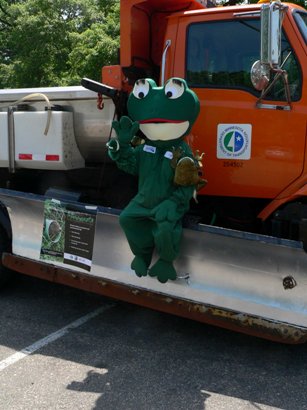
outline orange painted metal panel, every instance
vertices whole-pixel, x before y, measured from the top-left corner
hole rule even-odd
[[[277,198],[286,189],[289,196],[306,183],[305,145],[306,141],[306,86],[304,86],[301,100],[292,103],[292,111],[256,108],[257,97],[248,91],[236,89],[208,88],[195,88],[201,103],[201,110],[199,118],[192,131],[191,146],[205,153],[204,172],[209,184],[199,193],[209,195],[250,197],[259,198]],[[170,51],[169,57],[172,61],[167,66],[167,77],[176,76],[185,77],[185,59],[186,35],[189,24],[202,21],[217,21],[234,19],[234,12],[245,10],[233,8],[203,10],[198,12],[186,12],[183,17],[175,16],[169,19],[169,28],[166,36],[172,40],[173,47]],[[251,128],[251,149],[250,160],[230,160],[218,158],[218,124],[249,124]],[[291,44],[300,62],[302,71],[302,78],[306,77],[307,60],[306,55],[306,46],[302,44],[293,26],[292,18],[286,17],[284,24],[285,30]],[[267,104],[280,104],[280,102],[266,101]],[[255,9],[247,6],[246,11]],[[178,24],[178,32],[174,29]]]
[[[145,1],[137,0],[121,0],[120,6],[121,10],[120,24],[121,26],[121,45],[120,49],[121,67],[127,67],[131,65],[136,65],[140,67],[149,65],[153,63],[157,65],[161,63],[161,56],[163,47],[163,43],[167,22],[167,17],[172,13],[179,12],[184,10],[201,9],[205,8],[197,0],[149,0]]]

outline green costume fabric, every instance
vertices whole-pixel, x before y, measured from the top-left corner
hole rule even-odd
[[[179,254],[182,231],[181,219],[188,209],[190,200],[195,189],[195,185],[179,186],[174,181],[176,163],[180,158],[187,157],[194,158],[188,145],[182,139],[182,124],[177,138],[163,134],[154,140],[150,140],[150,135],[146,135],[147,139],[144,144],[132,148],[130,141],[137,132],[142,123],[138,121],[147,110],[144,104],[145,97],[137,98],[138,94],[131,94],[128,101],[128,112],[135,122],[125,116],[112,124],[119,139],[108,142],[109,155],[116,163],[118,167],[128,173],[138,176],[138,193],[121,213],[120,218],[120,224],[126,235],[130,247],[135,257],[130,266],[138,276],[156,276],[160,282],[164,283],[169,279],[176,280],[176,271],[172,263]],[[148,94],[157,91],[160,98],[167,98],[164,89],[156,86],[153,80],[140,80],[147,81],[146,85],[149,89]],[[159,117],[153,112],[150,105],[150,118],[159,118],[158,124],[166,114],[168,119],[171,114],[164,111],[159,111]],[[192,118],[196,118],[199,108],[197,99],[192,91],[193,111]],[[155,248],[160,259],[149,269]],[[183,88],[187,93],[187,87],[184,80],[178,80]],[[185,126],[184,135],[192,125],[189,121]],[[135,102],[139,108],[135,111]],[[143,94],[142,83],[141,81],[141,89]],[[188,98],[189,104],[192,98]],[[175,124],[180,121],[176,120]]]

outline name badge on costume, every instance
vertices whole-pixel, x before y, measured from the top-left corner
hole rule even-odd
[[[143,151],[153,154],[157,153],[156,152],[156,147],[147,145],[145,143],[143,150]]]
[[[164,157],[168,158],[169,159],[173,159],[173,153],[170,151],[166,151],[164,155]]]

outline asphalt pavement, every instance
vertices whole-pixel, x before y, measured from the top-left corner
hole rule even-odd
[[[210,326],[88,293],[23,276],[17,276],[13,283],[0,291],[0,410],[102,409],[107,410],[261,410],[276,409],[299,410],[307,409],[307,345],[283,345]]]

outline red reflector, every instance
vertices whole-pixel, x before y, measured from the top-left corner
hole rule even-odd
[[[59,155],[46,155],[46,160],[49,161],[59,161]]]
[[[19,154],[19,159],[22,160],[32,160],[32,154]]]

